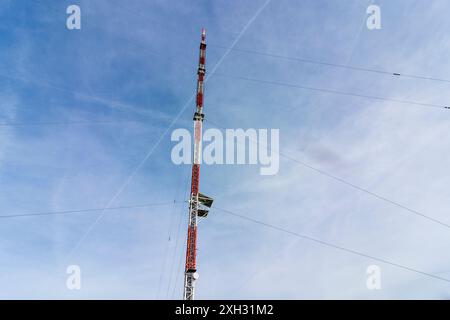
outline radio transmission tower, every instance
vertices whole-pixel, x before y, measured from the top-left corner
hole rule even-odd
[[[197,241],[197,221],[198,217],[206,217],[208,213],[208,208],[212,206],[213,199],[209,197],[202,195],[199,191],[200,168],[202,147],[202,123],[204,118],[203,109],[204,83],[205,74],[206,46],[206,30],[202,29],[201,37],[197,85],[196,108],[193,119],[194,123],[194,147],[191,186],[189,205],[189,217],[186,256],[185,270],[184,291],[184,300],[194,300],[195,281],[199,278],[196,267]]]

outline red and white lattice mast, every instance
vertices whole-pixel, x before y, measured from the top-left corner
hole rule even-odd
[[[212,204],[212,199],[199,193],[199,185],[202,144],[202,123],[204,118],[203,109],[204,85],[205,73],[206,45],[206,34],[205,29],[202,29],[199,60],[196,102],[196,111],[194,115],[194,147],[190,198],[189,203],[189,217],[186,256],[185,270],[184,295],[184,300],[194,300],[195,281],[199,278],[196,267],[197,241],[197,221],[198,217],[206,217],[208,213],[208,209]]]

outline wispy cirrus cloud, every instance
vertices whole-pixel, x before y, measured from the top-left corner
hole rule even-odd
[[[2,78],[1,118],[4,122],[87,121],[133,119],[143,122],[46,126],[1,127],[0,211],[6,213],[103,207],[159,137],[169,122],[194,91],[199,31],[203,25],[208,29],[207,73],[225,52],[215,45],[229,46],[264,1],[234,4],[227,1],[197,4],[130,1],[126,6],[118,1],[81,2],[83,23],[81,32],[65,30],[65,4],[35,3],[26,8],[18,2],[10,2],[1,8],[6,35],[0,43],[0,73],[13,78]],[[231,51],[206,86],[205,117],[229,128],[280,128],[280,149],[283,153],[403,205],[448,223],[448,144],[446,137],[450,112],[360,98],[332,95],[223,77],[219,73],[444,105],[449,99],[447,83],[391,77]],[[82,291],[66,290],[65,257],[97,215],[82,215],[2,220],[1,268],[0,297],[7,298],[181,298],[186,209],[182,202],[168,206],[123,210],[105,216],[70,260],[82,268]],[[260,176],[257,166],[202,166],[201,190],[215,198],[215,205],[271,224],[444,277],[449,277],[448,229],[282,157],[278,176]],[[366,267],[377,262],[319,245],[213,210],[200,226],[198,298],[447,298],[449,284],[381,263],[383,290],[370,292],[366,287]],[[361,30],[367,2],[314,1],[272,1],[245,33],[235,47],[316,60],[370,67],[389,71],[445,78],[450,71],[447,61],[449,23],[443,14],[449,3],[436,0],[429,3],[376,1],[382,8],[383,29],[376,31]],[[170,163],[170,135],[166,138],[115,204],[146,203],[185,199],[190,169]],[[179,126],[189,128],[194,105],[183,113]]]

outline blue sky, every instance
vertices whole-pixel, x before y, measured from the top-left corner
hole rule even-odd
[[[366,0],[302,0],[256,1],[48,1],[0,0],[0,123],[68,122],[72,124],[0,126],[0,205],[1,215],[165,202],[164,206],[107,211],[99,221],[97,213],[0,219],[0,298],[90,298],[181,299],[187,204],[170,202],[186,200],[191,167],[172,164],[170,134],[166,134],[146,161],[142,162],[180,111],[186,107],[172,128],[191,128],[194,103],[186,104],[195,91],[200,27],[207,28],[207,73],[217,67],[205,86],[205,117],[227,128],[275,128],[280,130],[280,150],[286,154],[448,224],[450,201],[449,181],[450,142],[447,138],[450,114],[440,109],[322,93],[294,88],[250,82],[228,77],[239,76],[448,106],[450,83],[391,76],[227,51],[219,46],[243,49],[410,74],[449,78],[450,22],[446,16],[450,6],[447,0]],[[450,279],[450,230],[327,177],[282,157],[277,176],[259,176],[259,167],[244,165],[202,166],[201,191],[215,198],[215,205],[281,227]],[[450,288],[448,283],[317,244],[212,210],[208,218],[200,223],[197,295],[199,299],[235,298],[336,299],[449,298]],[[381,7],[382,29],[370,31],[365,27],[367,5],[373,2]],[[82,290],[73,291],[66,289],[66,268],[70,263],[81,266]],[[66,6],[78,3],[82,12],[82,29],[69,31],[66,27]],[[382,290],[373,291],[366,289],[366,268],[375,263],[382,269]],[[205,129],[214,126],[205,121]]]

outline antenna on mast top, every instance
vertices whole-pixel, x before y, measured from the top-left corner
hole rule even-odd
[[[201,31],[202,41],[204,41],[206,37],[206,29],[204,28],[203,27]]]

